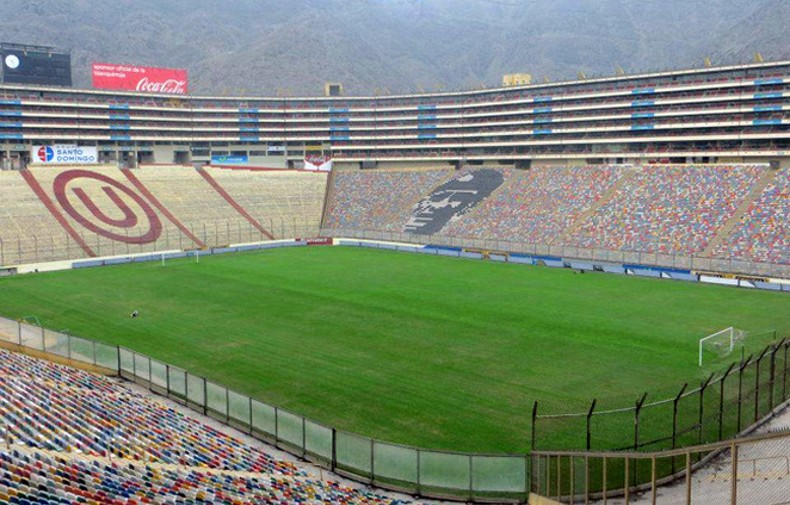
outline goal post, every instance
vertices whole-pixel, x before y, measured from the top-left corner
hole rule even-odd
[[[727,328],[699,339],[699,354],[698,363],[700,367],[703,365],[703,351],[706,346],[718,349],[718,353],[722,355],[730,354],[734,350],[736,340],[740,340],[744,333],[732,327]]]

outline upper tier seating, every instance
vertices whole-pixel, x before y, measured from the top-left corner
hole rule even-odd
[[[8,440],[10,447],[0,443],[0,503],[133,503],[301,503],[396,504],[401,502],[312,477],[292,464],[274,458],[264,452],[128,389],[115,381],[93,374],[0,350],[0,440]]]
[[[566,245],[614,250],[672,254],[696,254],[701,252],[732,215],[757,181],[762,168],[756,166],[736,165],[711,166],[707,165],[645,166],[593,214],[579,224],[578,230],[565,239]]]
[[[772,183],[766,187],[755,201],[751,203],[747,211],[741,218],[725,241],[715,249],[715,256],[722,258],[732,258],[767,263],[790,264],[790,169],[785,168],[776,173]]]
[[[334,188],[330,193],[325,224],[326,228],[370,230],[402,231],[413,206],[443,180],[454,174],[453,169],[415,170],[337,171],[334,175]]]

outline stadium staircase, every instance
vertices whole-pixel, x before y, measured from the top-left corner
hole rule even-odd
[[[623,169],[622,173],[615,183],[596,201],[589,207],[578,215],[576,217],[570,227],[565,230],[554,238],[548,245],[560,245],[564,244],[567,238],[573,236],[586,221],[589,217],[593,215],[624,187],[628,185],[639,169]]]
[[[323,202],[321,214],[320,227],[322,230],[325,226],[326,220],[329,207],[329,202],[334,200],[334,179],[335,173],[334,171],[330,171],[327,178],[325,193],[325,197]]]
[[[234,209],[236,214],[240,216],[263,237],[270,239],[274,238],[271,232],[263,227],[260,222],[253,217],[232,197],[216,181],[206,170],[198,167],[197,173],[202,177],[203,181],[209,185],[220,198]],[[243,242],[240,236],[238,242]]]
[[[769,169],[765,169],[748,194],[741,202],[738,208],[732,216],[718,231],[702,252],[701,256],[707,257],[713,255],[714,251],[727,239],[744,216],[748,213],[751,206],[760,196],[765,188],[776,178],[777,171]]]

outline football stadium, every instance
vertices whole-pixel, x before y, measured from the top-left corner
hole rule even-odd
[[[0,107],[0,503],[216,503],[391,504],[452,502],[558,504],[790,504],[790,61],[756,61],[562,81],[401,95],[345,96],[339,84],[327,83],[325,96],[234,97],[189,95],[185,71],[93,63],[93,89],[72,87],[70,54],[51,47],[3,44]]]

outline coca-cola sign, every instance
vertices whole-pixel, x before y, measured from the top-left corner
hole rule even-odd
[[[188,93],[188,72],[184,69],[175,69],[100,63],[94,63],[92,67],[93,87],[99,89],[124,90],[144,92],[183,95]]]

